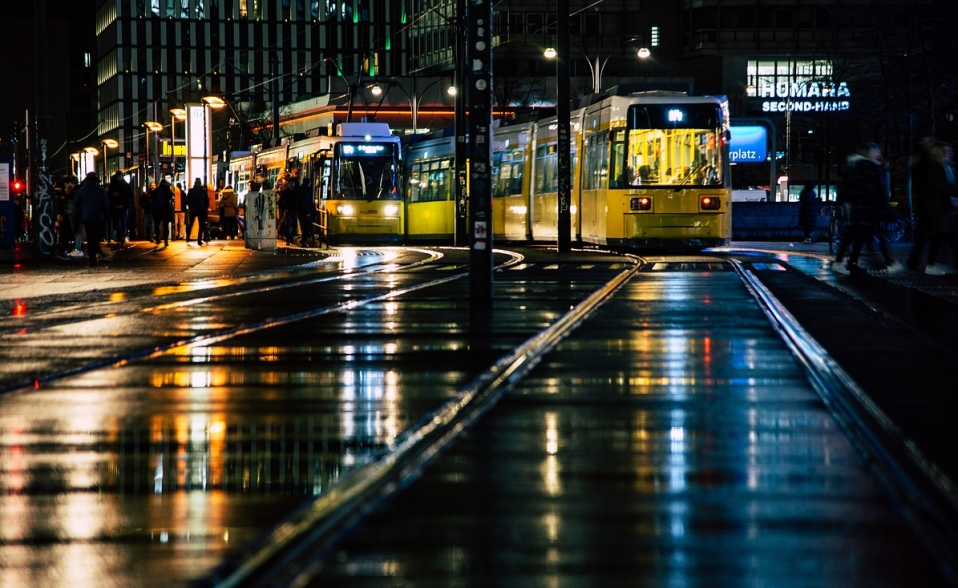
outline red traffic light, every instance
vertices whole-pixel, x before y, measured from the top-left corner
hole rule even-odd
[[[14,179],[12,182],[11,186],[12,190],[16,193],[18,193],[22,191],[24,187],[24,185],[22,181],[18,179]]]

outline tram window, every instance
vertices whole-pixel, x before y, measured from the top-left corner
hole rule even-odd
[[[583,189],[600,189],[607,186],[607,181],[609,162],[608,142],[606,134],[596,134],[588,138],[586,143],[585,166],[584,175],[582,179]]]
[[[557,160],[557,144],[541,145],[537,149],[535,182],[536,192],[540,193],[557,191],[558,187]]]
[[[493,197],[502,197],[521,193],[523,159],[522,150],[517,149],[510,151],[501,151],[493,154]]]
[[[611,148],[610,177],[610,188],[625,188],[632,180],[632,167],[626,164],[626,132],[620,128],[610,133],[612,139]]]

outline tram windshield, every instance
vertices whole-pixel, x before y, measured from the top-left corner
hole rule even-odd
[[[725,184],[722,145],[723,122],[721,109],[716,104],[651,104],[653,105],[630,105],[627,128],[613,130],[611,136],[610,187],[666,186],[715,187]]]
[[[397,145],[387,143],[338,143],[336,147],[335,172],[335,184],[338,198],[349,200],[364,200],[368,201],[380,199],[391,200],[399,199],[400,193],[398,188],[399,170]]]

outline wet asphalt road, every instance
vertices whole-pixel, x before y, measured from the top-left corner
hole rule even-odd
[[[468,279],[437,283],[463,267],[453,251],[438,260],[422,252],[337,260],[270,276],[64,295],[28,301],[28,313],[3,319],[0,415],[0,521],[0,585],[181,586],[205,575],[221,560],[388,447],[398,434],[500,356],[549,324],[630,264],[602,255],[551,264],[531,256],[496,275],[497,305],[488,313],[470,311]],[[659,585],[692,585],[709,579],[709,567],[736,554],[761,565],[747,575],[750,586],[767,582],[781,553],[794,554],[786,568],[802,578],[809,568],[843,586],[880,578],[895,586],[904,573],[934,581],[936,572],[910,531],[821,406],[793,363],[729,269],[667,265],[638,279],[548,362],[514,395],[476,429],[416,485],[358,532],[355,541],[372,536],[374,548],[349,543],[324,569],[340,585],[489,585],[489,569],[505,579],[493,585],[583,585],[640,577]],[[437,515],[455,505],[477,505],[482,527],[451,530]],[[382,555],[390,538],[402,546],[397,557]],[[729,563],[718,577],[735,578],[740,564]],[[492,478],[472,464],[497,464]],[[628,556],[653,545],[655,558]],[[768,529],[780,529],[780,541],[766,542]],[[664,536],[686,547],[662,549]],[[808,509],[826,518],[793,518]],[[642,569],[665,569],[666,575],[642,575]],[[734,494],[760,491],[760,501]],[[600,537],[632,537],[620,545]],[[648,524],[657,532],[628,532]],[[531,549],[537,557],[510,558]],[[853,558],[840,547],[856,544]],[[874,548],[858,542],[872,534]],[[717,507],[725,516],[703,516]]]

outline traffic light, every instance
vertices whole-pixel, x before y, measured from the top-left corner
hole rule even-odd
[[[16,178],[12,180],[10,185],[13,195],[17,196],[21,195],[24,189],[24,182],[21,180]]]
[[[16,144],[19,140],[20,130],[20,126],[18,121],[14,121],[10,127],[10,142]]]

